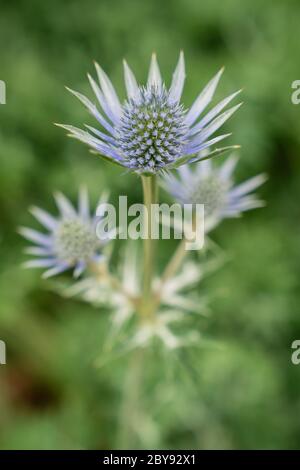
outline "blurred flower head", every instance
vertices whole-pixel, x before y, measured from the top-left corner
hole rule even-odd
[[[112,162],[139,173],[154,174],[164,169],[174,168],[187,162],[200,160],[199,151],[212,146],[231,134],[220,135],[211,139],[210,138],[237,109],[240,104],[220,113],[239,92],[234,93],[223,100],[207,114],[198,119],[212,99],[223,70],[219,71],[206,86],[188,110],[180,103],[185,79],[185,69],[183,52],[181,53],[169,89],[163,82],[155,54],[153,54],[146,86],[139,86],[133,73],[124,60],[124,68],[125,82],[127,93],[127,99],[121,103],[111,82],[100,66],[96,64],[98,82],[88,75],[89,80],[101,110],[85,96],[75,91],[69,89],[84,105],[97,120],[102,130],[87,125],[85,130],[73,126],[58,124],[69,132],[71,136],[85,143],[92,149]],[[211,154],[220,153],[226,149],[218,149]]]
[[[142,322],[134,333],[132,337],[128,338],[127,348],[144,346],[155,337],[160,339],[168,348],[175,348],[186,344],[191,338],[195,339],[197,333],[178,336],[173,333],[169,325],[184,321],[185,317],[195,313],[206,316],[207,312],[206,298],[201,300],[197,297],[187,296],[187,291],[203,279],[204,270],[198,264],[188,260],[182,267],[180,272],[162,284],[161,279],[153,279],[153,297],[159,296],[159,300],[155,314]],[[79,296],[85,301],[96,306],[104,305],[109,306],[113,313],[111,331],[107,341],[112,341],[116,338],[120,331],[134,316],[138,308],[142,286],[142,270],[138,248],[133,244],[128,244],[125,249],[123,260],[119,268],[119,276],[121,289],[116,289],[104,278],[88,277],[77,282],[65,290],[64,294],[68,297]]]
[[[197,204],[204,204],[205,231],[208,232],[221,222],[224,218],[237,217],[243,212],[251,209],[264,206],[264,202],[257,198],[257,196],[250,193],[266,181],[266,175],[262,174],[254,177],[240,184],[235,186],[232,177],[238,159],[234,156],[230,156],[223,165],[219,166],[214,165],[209,159],[192,166],[188,165],[183,166],[178,169],[178,178],[173,174],[169,173],[163,176],[162,181],[163,186],[180,204],[193,204],[194,209]]]
[[[56,193],[55,198],[59,213],[59,217],[54,217],[47,212],[37,207],[32,207],[31,212],[38,221],[48,230],[47,234],[25,227],[20,228],[20,232],[24,237],[36,245],[26,249],[27,254],[34,255],[37,259],[30,260],[25,263],[25,267],[49,268],[43,274],[44,279],[56,275],[70,268],[74,268],[74,276],[77,277],[83,272],[89,263],[96,262],[103,257],[102,249],[109,239],[103,240],[99,240],[96,235],[95,225],[96,217],[90,215],[89,201],[88,194],[84,187],[79,191],[78,210],[76,210],[68,199],[61,193]],[[103,202],[107,199],[105,194],[99,202]]]

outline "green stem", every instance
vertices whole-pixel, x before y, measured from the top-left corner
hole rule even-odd
[[[143,349],[139,348],[132,352],[132,354],[124,382],[123,397],[120,415],[118,441],[118,446],[122,449],[130,449],[135,448],[136,444],[137,428],[139,426],[141,393],[142,385],[143,362],[145,353]]]
[[[128,369],[124,383],[123,402],[120,415],[119,432],[119,444],[122,449],[134,448],[136,433],[136,429],[139,420],[141,391],[142,382],[144,349],[139,348],[134,351],[128,367]],[[157,185],[156,176],[142,176],[143,196],[146,211],[144,247],[143,248],[144,253],[142,297],[140,307],[140,312],[144,317],[148,317],[154,314],[152,285],[154,270],[155,246],[154,241],[151,236],[152,228],[152,221],[151,212],[152,204],[156,203],[157,199]]]
[[[172,277],[176,274],[182,263],[187,254],[186,246],[186,239],[183,237],[182,239],[166,267],[162,275],[160,284],[162,288],[165,283],[166,282]],[[196,227],[196,220],[194,215],[192,219],[192,225],[194,231]]]
[[[143,290],[143,311],[149,313],[151,309],[150,307],[152,294],[152,284],[154,268],[155,250],[154,241],[151,236],[152,228],[151,207],[157,200],[157,185],[156,176],[142,176],[142,181],[144,197],[144,204],[146,211],[146,230],[144,242],[144,267]]]
[[[167,265],[161,277],[160,286],[157,298],[158,303],[160,300],[161,292],[165,283],[177,273],[183,262],[188,253],[186,249],[186,240],[187,239],[183,238],[177,247],[173,255]],[[195,230],[195,220],[194,216],[192,221],[193,227]]]
[[[172,257],[166,267],[162,275],[161,280],[161,285],[165,284],[172,276],[176,274],[176,273],[180,267],[185,257],[187,252],[185,247],[186,239],[185,241],[184,237],[178,245]]]

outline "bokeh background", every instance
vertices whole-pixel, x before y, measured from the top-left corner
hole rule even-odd
[[[0,78],[7,83],[7,104],[0,107],[0,339],[7,342],[7,365],[0,367],[0,449],[118,448],[118,421],[121,391],[128,358],[119,358],[99,368],[93,366],[100,355],[109,322],[107,311],[58,296],[51,283],[40,280],[40,272],[21,270],[23,241],[16,232],[17,226],[33,224],[27,209],[33,203],[54,211],[52,191],[58,188],[74,199],[80,182],[88,184],[94,203],[104,187],[111,189],[113,201],[120,194],[128,194],[131,201],[140,201],[141,191],[137,179],[89,154],[86,147],[66,137],[52,122],[81,123],[89,119],[84,109],[63,87],[68,85],[91,96],[85,72],[93,72],[92,60],[97,59],[113,80],[120,94],[124,96],[121,60],[125,56],[140,80],[145,80],[151,52],[157,52],[163,74],[169,79],[181,48],[186,52],[187,78],[183,99],[188,106],[198,92],[222,65],[227,66],[215,100],[241,87],[245,104],[225,127],[235,132],[230,142],[242,144],[237,180],[263,172],[269,173],[269,180],[260,191],[268,206],[246,214],[242,219],[226,221],[214,233],[214,239],[226,254],[226,263],[201,283],[199,293],[209,299],[210,316],[200,324],[205,342],[182,353],[155,351],[148,353],[147,375],[142,397],[144,411],[140,418],[140,428],[134,446],[144,448],[194,448],[207,449],[300,448],[300,367],[291,364],[291,342],[300,337],[300,186],[300,107],[291,104],[291,83],[300,77],[299,33],[300,5],[297,0],[224,0],[113,1],[103,0],[41,2],[37,0],[2,0],[0,22]],[[161,265],[175,248],[171,241],[160,256]]]

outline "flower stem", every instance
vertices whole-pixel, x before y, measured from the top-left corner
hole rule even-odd
[[[130,359],[124,382],[123,397],[119,418],[118,441],[118,446],[122,449],[128,449],[135,448],[136,443],[137,429],[139,425],[140,403],[141,399],[143,366],[144,355],[145,353],[143,349],[139,348],[132,352],[132,356]]]
[[[144,241],[144,268],[143,291],[143,312],[149,315],[152,293],[152,284],[154,267],[155,251],[155,243],[151,236],[152,228],[152,223],[151,210],[152,204],[156,203],[157,199],[157,185],[156,176],[142,176],[143,191],[144,197],[144,204],[146,211],[146,218],[145,222],[146,226],[146,231]]]
[[[173,276],[176,274],[182,263],[187,254],[186,246],[186,241],[185,237],[183,237],[174,253],[167,265],[161,277],[160,286],[160,291],[165,283]],[[193,230],[195,230],[196,224],[195,216],[194,218],[193,216],[192,223]]]
[[[142,383],[143,363],[144,350],[139,348],[134,351],[130,361],[124,383],[123,402],[120,414],[119,433],[119,444],[122,449],[133,448],[136,435],[136,427],[139,420],[141,387]],[[144,222],[145,226],[144,241],[144,265],[142,295],[140,307],[140,312],[144,317],[148,317],[154,313],[152,285],[154,269],[155,248],[154,241],[151,236],[152,230],[152,220],[151,213],[152,204],[156,203],[157,199],[157,185],[156,176],[142,176],[143,196],[146,211]]]
[[[183,238],[178,245],[177,248],[174,253],[166,267],[162,275],[161,280],[161,285],[165,284],[165,283],[169,279],[174,275],[175,275],[178,270],[180,267],[186,255],[186,250],[185,246],[186,240]]]

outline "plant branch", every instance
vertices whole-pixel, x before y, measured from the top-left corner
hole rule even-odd
[[[187,251],[185,247],[186,240],[183,238],[178,245],[173,255],[169,261],[162,275],[161,280],[161,286],[162,286],[173,276],[174,276],[180,267],[186,255]]]

